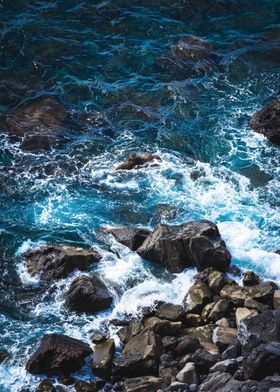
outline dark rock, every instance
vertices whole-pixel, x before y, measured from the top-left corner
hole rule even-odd
[[[240,357],[242,353],[242,348],[240,343],[237,339],[234,343],[229,346],[228,347],[222,354],[222,360],[230,359]]]
[[[76,392],[97,392],[97,388],[96,388],[95,384],[86,382],[81,380],[75,382],[74,387]]]
[[[167,320],[163,320],[157,317],[150,317],[144,320],[144,325],[145,327],[149,327],[157,334],[163,337],[164,336],[173,336],[173,335],[177,336],[180,331],[182,327],[182,323],[180,322],[172,322]]]
[[[253,286],[248,286],[240,287],[234,282],[225,285],[220,293],[221,297],[228,299],[237,304],[241,307],[246,299],[252,299],[257,300],[261,302],[265,302],[271,300],[275,289],[274,285],[270,282],[263,283]]]
[[[215,373],[210,373],[207,377],[199,387],[198,392],[218,392],[226,391],[225,387],[227,383],[231,380],[231,375],[228,373],[223,373],[217,372]],[[239,390],[233,389],[232,388],[231,392],[236,392]],[[239,383],[238,386],[241,383],[237,381],[235,382]],[[228,389],[227,392],[229,392]]]
[[[225,280],[225,276],[222,272],[218,271],[213,271],[209,274],[208,279],[208,284],[210,289],[215,293],[219,293],[223,286],[224,286]]]
[[[170,385],[166,390],[166,392],[188,392],[190,391],[188,386],[187,384],[176,381],[175,381],[170,384]]]
[[[228,271],[230,274],[236,277],[241,277],[242,273],[241,269],[238,266],[234,265],[231,264]]]
[[[130,322],[127,320],[123,320],[115,318],[116,319],[113,319],[109,320],[109,324],[116,326],[122,327],[124,326],[128,326]]]
[[[95,344],[100,344],[104,342],[109,339],[109,334],[107,333],[94,332],[91,337],[91,341]]]
[[[228,313],[230,308],[230,303],[226,300],[219,300],[218,302],[214,303],[214,305],[210,311],[207,318],[212,321],[217,321],[222,318],[226,316],[227,316]]]
[[[1,350],[0,351],[0,364],[4,362],[9,356],[9,353],[7,351]]]
[[[140,320],[132,320],[129,324],[128,326],[125,326],[120,329],[117,333],[122,343],[126,344],[129,340],[130,339],[139,333],[145,328]]]
[[[200,346],[200,344],[197,338],[190,336],[186,336],[182,337],[179,343],[175,348],[174,351],[175,355],[180,357],[186,354],[192,353],[196,351]]]
[[[143,376],[145,377],[130,378],[129,380],[129,378],[124,381],[124,392],[156,392],[162,388],[166,389],[166,380],[159,378],[151,376]]]
[[[176,322],[177,321],[182,321],[182,320],[184,316],[184,312],[183,307],[179,305],[175,305],[171,303],[162,303],[157,309],[155,315],[160,318],[163,319]]]
[[[217,326],[219,327],[216,327],[213,333],[213,342],[218,346],[221,351],[223,351],[235,341],[237,334],[237,329],[233,328],[229,328],[223,327]]]
[[[236,319],[236,323],[237,329],[240,325],[241,321],[247,318],[253,317],[257,315],[259,315],[258,314],[257,310],[253,309],[249,309],[245,307],[239,307],[241,308],[237,308],[235,313]]]
[[[114,363],[118,371],[125,376],[128,375],[131,377],[137,377],[139,376],[156,374],[158,369],[159,359],[163,349],[162,342],[159,336],[154,333],[150,328],[146,328],[139,334],[130,339],[124,348],[121,355],[119,357],[115,358]]]
[[[168,351],[173,351],[177,344],[178,344],[179,340],[180,339],[176,336],[166,336],[162,338],[162,341],[165,352]]]
[[[184,300],[185,309],[190,313],[200,313],[204,306],[210,302],[211,302],[213,295],[213,294],[209,288],[205,283],[199,283],[201,284],[196,284],[191,287],[188,292]]]
[[[196,350],[192,357],[193,362],[194,362],[198,372],[200,372],[206,374],[208,373],[210,368],[216,364],[217,362],[221,361],[221,357],[219,353],[212,353],[202,348],[198,348],[200,349]]]
[[[244,306],[249,309],[254,309],[261,313],[266,311],[271,309],[270,308],[268,305],[266,305],[252,299],[246,299],[244,303]]]
[[[260,279],[259,276],[252,271],[248,271],[243,274],[243,282],[244,286],[251,286],[258,285],[260,283]]]
[[[186,319],[186,326],[189,327],[197,327],[202,326],[204,322],[199,314],[187,313],[186,316],[185,321]]]
[[[265,106],[260,110],[255,113],[252,117],[250,123],[251,127],[256,131],[264,135],[273,143],[280,145],[280,96],[278,96],[273,102]]]
[[[170,366],[170,365],[173,360],[173,356],[169,354],[162,354],[160,357],[160,363],[161,365],[166,367]]]
[[[231,375],[235,375],[234,374],[242,364],[243,357],[238,357],[240,358],[236,358],[228,359],[218,362],[211,367],[210,370],[211,373],[219,372],[224,373],[230,373]]]
[[[87,271],[92,264],[100,260],[101,256],[96,251],[79,248],[71,246],[61,245],[43,245],[28,252],[25,258],[28,272],[33,276],[36,274],[40,274],[41,279],[48,280],[63,278],[67,277],[72,272],[76,269],[83,271]]]
[[[54,386],[51,381],[47,380],[42,380],[38,386],[37,385],[36,392],[56,392],[56,388]]]
[[[145,240],[151,233],[151,231],[147,229],[130,227],[119,227],[115,228],[107,228],[104,230],[108,233],[112,234],[116,240],[117,241],[127,247],[134,251],[135,251],[142,245]]]
[[[75,383],[75,379],[73,377],[69,376],[62,376],[59,380],[60,383],[67,386],[68,385],[73,385]]]
[[[128,159],[117,167],[116,170],[127,170],[138,169],[145,165],[149,163],[153,163],[155,160],[159,161],[161,160],[159,156],[155,154],[147,153],[145,153],[141,154],[133,153],[129,155]]]
[[[215,327],[215,325],[213,324],[208,324],[200,327],[188,328],[187,328],[181,331],[189,335],[193,336],[197,338],[199,338],[198,339],[200,343],[205,342],[212,343],[212,338]]]
[[[115,352],[115,344],[113,339],[109,339],[104,342],[96,345],[94,349],[92,367],[94,374],[98,376],[99,377],[106,379],[110,376],[113,359]]]
[[[209,267],[213,267],[218,270],[226,271],[230,265],[231,256],[220,236],[217,226],[207,220],[197,221],[189,222],[185,224],[176,226],[158,225],[150,235],[146,239],[137,251],[140,256],[148,260],[161,263],[169,272],[174,273],[182,272],[186,267],[195,266],[199,271]]]
[[[65,375],[77,371],[83,366],[85,358],[90,355],[92,351],[88,344],[64,335],[52,334],[47,334],[42,339],[39,347],[28,361],[26,367],[27,371],[36,374],[45,374],[49,376],[54,375]]]
[[[69,290],[66,294],[65,299],[65,306],[70,310],[78,312],[93,313],[106,309],[112,305],[113,299],[107,287],[96,275],[89,276],[82,275],[75,279],[71,284]]]

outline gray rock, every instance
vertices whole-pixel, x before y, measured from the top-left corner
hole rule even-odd
[[[244,306],[249,309],[254,309],[258,311],[260,313],[264,312],[271,309],[270,308],[268,305],[266,305],[252,299],[246,299],[244,303]],[[275,293],[277,291],[276,289]]]
[[[237,329],[233,328],[226,328],[222,327],[218,326],[220,327],[216,327],[213,333],[213,342],[218,346],[220,350],[224,350],[230,345],[233,343],[236,337],[237,333]]]
[[[107,228],[103,230],[113,235],[116,240],[117,241],[125,246],[129,248],[133,251],[135,251],[140,247],[151,232],[150,230],[145,229],[141,228],[129,227],[118,227],[114,228]]]
[[[254,272],[252,271],[248,271],[243,274],[243,282],[244,286],[251,286],[258,285],[260,283],[260,279],[258,275]]]
[[[280,290],[276,290],[274,293],[273,298],[273,309],[276,310],[280,310]]]
[[[127,378],[124,382],[124,392],[145,392],[147,391],[156,392],[162,388],[166,388],[166,382],[164,379],[151,376],[142,376],[144,377],[131,378]]]
[[[239,327],[242,320],[246,319],[247,318],[253,317],[257,315],[259,315],[258,314],[257,310],[253,309],[251,310],[245,307],[241,307],[243,308],[237,308],[236,311],[235,316],[236,314],[236,323],[237,327]]]
[[[198,348],[200,349],[196,350],[192,357],[192,359],[195,365],[198,372],[200,373],[207,374],[209,371],[209,369],[222,359],[219,353],[212,353],[202,348]]]
[[[184,311],[183,307],[179,305],[175,305],[171,303],[163,303],[157,308],[156,313],[155,313],[157,317],[171,321],[182,321],[182,320],[184,316]]]
[[[224,286],[225,280],[225,276],[222,272],[218,271],[214,271],[209,274],[208,281],[209,288],[215,293],[219,293],[223,286]]]
[[[125,344],[134,336],[141,332],[144,328],[144,327],[141,321],[136,319],[130,322],[128,326],[125,326],[120,329],[117,333],[118,336],[123,344]]]
[[[174,352],[175,355],[180,357],[181,356],[191,353],[195,352],[200,346],[198,339],[194,337],[190,336],[184,336],[180,341],[178,345],[175,347]]]
[[[209,371],[210,371],[210,373],[220,372],[223,373],[230,373],[232,376],[242,364],[243,357],[239,357],[237,358],[228,359],[218,362],[211,367]]]
[[[212,338],[215,327],[215,325],[213,324],[208,324],[203,326],[194,328],[187,328],[182,330],[182,333],[184,333],[188,335],[190,335],[197,338],[201,344],[203,342],[213,343]]]
[[[163,337],[166,336],[173,336],[173,335],[177,336],[180,331],[182,327],[182,322],[172,322],[167,320],[163,320],[157,317],[149,317],[143,321],[144,325],[144,327],[149,327],[157,334]]]
[[[195,364],[192,362],[188,362],[180,372],[176,375],[176,379],[180,382],[188,384],[188,385],[193,384],[197,384],[197,375],[195,367]]]

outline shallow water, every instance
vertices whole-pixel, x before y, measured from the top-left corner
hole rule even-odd
[[[237,265],[245,269],[252,268],[266,277],[280,282],[280,257],[272,252],[280,247],[279,192],[279,149],[249,128],[249,120],[252,113],[270,100],[278,92],[280,83],[279,59],[280,51],[280,4],[277,0],[233,1],[198,0],[106,1],[1,1],[0,6],[1,51],[0,62],[0,116],[31,97],[50,94],[58,98],[75,120],[83,112],[87,120],[65,128],[59,145],[52,152],[34,153],[20,150],[19,143],[11,141],[2,129],[0,143],[0,230],[2,265],[0,288],[0,312],[1,348],[7,349],[13,355],[0,369],[0,391],[18,391],[23,386],[35,387],[40,378],[26,374],[24,366],[38,339],[46,332],[61,332],[87,340],[94,328],[105,326],[105,319],[139,313],[142,306],[150,306],[157,298],[180,304],[190,285],[194,270],[171,276],[158,267],[146,262],[111,239],[103,237],[98,229],[104,225],[123,225],[132,224],[154,227],[158,222],[180,223],[196,219],[207,218],[217,223]],[[63,309],[63,296],[73,277],[59,283],[57,290],[47,290],[27,274],[23,261],[23,252],[39,243],[51,241],[90,245],[101,251],[104,256],[97,269],[114,294],[114,306],[108,311],[95,316],[76,316]],[[158,60],[181,38],[190,35],[199,36],[212,44],[219,57],[219,63],[210,73],[191,75],[164,71],[158,67]],[[112,170],[132,151],[154,151],[162,157],[161,164],[140,171],[118,172]],[[87,379],[92,376],[86,366],[77,376]]]

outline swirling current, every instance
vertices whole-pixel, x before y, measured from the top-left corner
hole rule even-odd
[[[45,95],[52,96],[63,104],[72,121],[62,129],[60,142],[49,151],[30,151],[22,149],[19,141],[11,139],[4,128],[0,129],[0,244],[1,266],[0,291],[0,348],[9,351],[10,357],[0,368],[0,392],[18,391],[23,387],[35,388],[41,377],[29,375],[25,369],[26,358],[31,354],[39,338],[46,332],[60,332],[89,341],[90,332],[105,325],[107,318],[136,314],[156,300],[165,300],[180,304],[188,289],[194,270],[172,275],[145,261],[111,239],[102,237],[100,226],[133,225],[152,227],[161,222],[174,224],[205,218],[216,223],[232,254],[234,263],[242,269],[253,269],[264,276],[280,282],[280,256],[272,252],[280,247],[280,193],[279,148],[250,129],[249,121],[252,114],[276,95],[280,85],[280,2],[276,0],[131,0],[106,0],[102,1],[62,0],[0,0],[1,55],[0,60],[0,118],[26,101]],[[37,244],[52,242],[94,246],[104,257],[95,268],[108,285],[114,297],[114,304],[109,310],[93,316],[76,315],[63,308],[63,297],[74,276],[45,287],[27,273],[23,258],[24,252]],[[218,59],[211,72],[188,72],[181,68],[160,66],[160,62],[181,39],[191,36],[199,37],[212,46]],[[115,167],[131,152],[153,151],[162,157],[161,164],[140,170],[114,171]],[[76,376],[86,380],[93,376],[86,365]]]

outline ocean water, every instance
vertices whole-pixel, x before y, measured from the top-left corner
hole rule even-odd
[[[216,222],[232,254],[234,263],[243,269],[253,269],[266,278],[280,282],[280,256],[272,252],[280,248],[280,197],[279,148],[249,128],[250,115],[278,93],[280,84],[280,2],[275,0],[136,0],[81,1],[1,0],[0,5],[0,118],[26,100],[42,95],[51,95],[61,101],[73,120],[73,124],[63,128],[61,142],[52,151],[35,153],[22,150],[19,143],[11,140],[4,129],[0,129],[0,250],[1,260],[0,297],[0,348],[9,350],[11,356],[0,368],[0,392],[18,391],[23,387],[34,388],[42,378],[25,373],[26,358],[33,352],[40,337],[46,332],[59,332],[88,341],[91,332],[97,328],[106,328],[106,320],[115,317],[137,316],[145,306],[150,306],[158,299],[180,304],[192,282],[193,269],[173,276],[159,267],[145,261],[100,232],[100,226],[133,225],[152,227],[161,222],[174,224],[204,218]],[[77,245],[86,244],[100,251],[103,256],[102,261],[95,267],[114,295],[114,305],[108,311],[92,316],[77,316],[63,308],[63,296],[77,272],[63,280],[46,287],[26,272],[23,254],[35,245],[56,241]],[[197,35],[212,45],[219,61],[211,72],[188,72],[182,68],[179,72],[160,68],[158,61],[182,38]],[[132,152],[150,151],[161,155],[162,163],[137,171],[113,171]],[[84,380],[93,377],[86,365],[76,376]],[[112,335],[117,331],[110,327]]]

